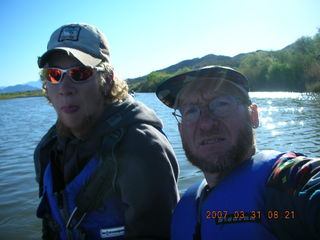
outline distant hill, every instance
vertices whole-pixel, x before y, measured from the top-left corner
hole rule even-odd
[[[293,43],[278,51],[268,51],[258,50],[254,52],[240,54],[232,57],[209,54],[203,57],[185,60],[166,68],[154,71],[147,75],[127,80],[129,88],[137,92],[152,92],[156,90],[157,86],[171,76],[195,69],[211,65],[222,65],[231,67],[243,73],[248,78],[251,91],[300,91],[298,92],[311,91],[320,92],[320,28],[318,32],[314,37],[302,37]]]
[[[212,65],[217,65],[228,66],[237,69],[242,61],[247,55],[254,54],[258,52],[264,52],[259,50],[251,53],[240,54],[233,57],[226,56],[220,55],[209,54],[203,57],[186,60],[180,62],[163,69],[157,70],[147,75],[135,78],[126,79],[130,88],[131,89],[138,92],[144,92],[155,91],[156,87],[164,80],[173,75],[185,72],[190,70]],[[155,81],[152,83],[150,82]]]
[[[194,69],[195,68],[199,68],[210,65],[228,65],[232,67],[236,67],[239,65],[241,57],[233,57],[210,54],[200,58],[196,58],[188,60],[185,60],[177,64],[168,67],[158,71],[164,71],[168,73],[174,73],[184,68],[190,68]]]
[[[179,71],[179,70],[187,68],[190,69],[198,68],[210,65],[227,65],[232,67],[236,67],[239,65],[240,61],[243,56],[242,55],[238,55],[234,57],[225,56],[210,54],[200,58],[195,58],[187,60],[182,61],[178,63],[168,67],[160,70],[156,70],[155,72],[163,72],[171,74],[173,74]],[[142,82],[147,80],[147,75],[136,78],[127,79],[128,84],[130,85],[136,83]]]
[[[41,88],[37,87],[30,86],[30,85],[23,84],[19,84],[17,85],[5,87],[1,89],[0,88],[0,93],[6,93],[23,92],[30,91],[41,90]]]
[[[253,54],[259,52],[265,52],[261,50],[257,50],[256,52],[246,53],[242,53],[237,55],[233,57],[220,55],[209,54],[203,57],[199,58],[195,58],[182,61],[178,63],[162,69],[155,71],[151,73],[156,73],[158,72],[172,74],[174,75],[184,69],[195,69],[207,66],[213,65],[217,65],[228,66],[234,68],[238,68],[242,60],[248,55]],[[146,81],[147,81],[147,79],[150,74],[136,78],[132,78],[126,79],[129,85],[129,86]]]
[[[40,80],[36,81],[31,81],[24,84],[20,84],[12,86],[0,87],[0,94],[5,93],[23,92],[32,91],[40,90],[42,89],[42,85]]]
[[[40,89],[42,89],[42,85],[41,80],[37,80],[39,81],[31,81],[24,84],[27,85]]]

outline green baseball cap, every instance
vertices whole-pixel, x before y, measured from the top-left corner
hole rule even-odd
[[[183,73],[172,77],[171,77],[158,86],[156,93],[157,97],[166,105],[171,108],[173,108],[180,91],[187,85],[192,82],[206,78],[207,79],[212,79],[212,81],[219,80],[224,80],[230,83],[240,91],[248,102],[251,103],[248,93],[249,91],[248,80],[244,75],[237,71],[229,67],[221,66],[210,66]]]

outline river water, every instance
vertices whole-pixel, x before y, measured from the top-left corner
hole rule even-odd
[[[32,98],[21,98],[6,100],[0,100],[0,227],[0,240],[8,239],[40,239],[41,223],[35,216],[38,200],[38,189],[35,180],[33,161],[33,151],[41,137],[55,121],[56,115],[52,107],[48,106],[44,97],[34,97]],[[257,144],[259,150],[272,149],[283,151],[295,150],[310,156],[319,156],[320,144],[320,95],[314,94],[280,92],[275,93],[267,92],[262,93],[254,92],[249,94],[253,101],[259,105],[260,119],[261,126],[256,130]],[[176,153],[180,166],[179,189],[181,193],[192,183],[202,178],[202,173],[187,162],[182,148],[176,122],[169,109],[160,102],[153,93],[137,93],[135,98],[154,109],[162,120],[165,126],[164,130]]]

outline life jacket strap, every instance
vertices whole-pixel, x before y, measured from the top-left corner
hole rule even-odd
[[[104,137],[102,145],[102,151],[100,154],[99,165],[96,171],[89,180],[86,186],[80,191],[75,200],[76,206],[69,218],[65,227],[69,230],[73,230],[77,229],[85,217],[87,213],[91,212],[100,207],[103,202],[110,196],[114,193],[114,184],[116,176],[117,169],[117,165],[116,160],[114,154],[114,149],[115,147],[122,137],[124,133],[124,129],[119,128],[115,130],[108,135]]]
[[[72,231],[78,228],[78,226],[79,226],[86,215],[88,213],[84,212],[83,212],[77,207],[76,206],[69,218],[67,222],[66,227],[68,230]]]

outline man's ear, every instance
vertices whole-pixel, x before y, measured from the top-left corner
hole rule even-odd
[[[251,112],[251,120],[250,118],[252,127],[253,128],[255,129],[259,127],[259,119],[258,106],[257,104],[253,104],[250,106]]]

